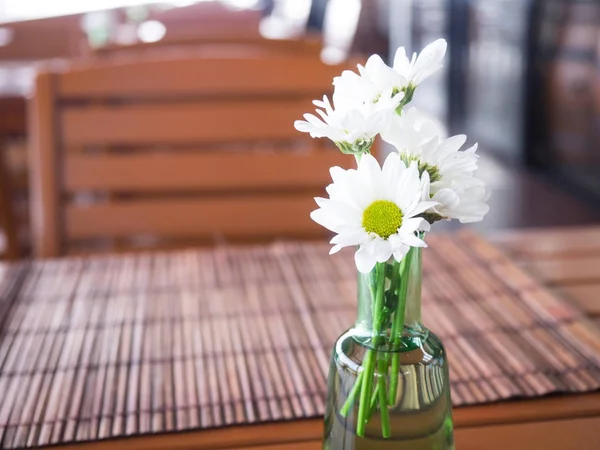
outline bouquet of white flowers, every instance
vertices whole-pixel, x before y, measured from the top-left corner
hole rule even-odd
[[[313,102],[321,119],[312,114],[304,114],[305,121],[296,121],[294,125],[300,131],[309,133],[313,137],[328,137],[344,153],[353,154],[358,162],[358,169],[345,171],[337,166],[331,169],[333,184],[328,187],[329,199],[316,199],[320,209],[312,213],[313,220],[339,235],[334,238],[334,252],[345,246],[360,245],[356,258],[358,268],[363,272],[371,271],[376,261],[387,261],[392,254],[400,261],[410,246],[425,246],[415,235],[415,231],[428,231],[430,224],[442,219],[457,219],[463,223],[480,221],[489,209],[486,203],[490,194],[483,181],[475,177],[477,166],[477,144],[460,152],[467,139],[464,134],[446,138],[443,129],[438,123],[413,107],[407,108],[419,84],[441,68],[446,49],[446,40],[438,39],[409,61],[403,47],[397,50],[393,67],[388,67],[378,55],[372,55],[364,66],[358,65],[358,73],[346,71],[334,79],[333,106],[327,97]],[[398,153],[390,154],[381,169],[369,152],[377,135],[394,147]],[[415,194],[420,194],[419,201],[414,200]],[[365,214],[371,220],[364,221]],[[399,181],[405,179],[406,186]],[[385,230],[379,228],[385,223]]]
[[[376,352],[387,349],[396,350],[402,345],[402,330],[405,325],[406,293],[410,259],[406,256],[415,248],[426,247],[425,234],[436,221],[458,219],[461,223],[480,221],[488,211],[486,203],[490,194],[483,181],[475,176],[477,168],[476,145],[461,151],[466,141],[466,135],[446,137],[442,125],[413,107],[408,107],[419,85],[441,68],[446,49],[446,40],[438,39],[409,60],[403,47],[397,50],[392,68],[376,55],[371,56],[364,66],[358,65],[358,73],[345,71],[333,80],[334,90],[332,103],[327,97],[315,101],[317,116],[305,113],[303,121],[295,121],[295,128],[316,138],[330,138],[343,153],[355,155],[357,169],[330,168],[333,183],[326,188],[329,198],[315,198],[319,208],[311,213],[312,219],[333,232],[331,255],[348,245],[357,248],[354,259],[359,272],[367,277],[372,302],[369,335],[363,342],[368,349],[346,401],[339,411],[344,417],[357,402],[356,434],[361,437],[373,413],[374,404],[379,403],[383,437],[390,436],[387,408],[395,402],[398,383],[398,352],[378,357]],[[377,135],[395,148],[381,166],[370,152]]]

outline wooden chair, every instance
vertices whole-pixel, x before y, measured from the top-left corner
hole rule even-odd
[[[8,181],[8,171],[6,168],[4,151],[0,152],[0,228],[5,242],[1,254],[4,258],[11,260],[17,259],[20,254],[16,221],[11,185]]]
[[[322,194],[330,179],[328,168],[334,165],[352,166],[353,160],[332,147],[323,148],[324,140],[313,140],[294,130],[293,121],[312,108],[311,100],[330,90],[332,78],[343,68],[324,65],[314,58],[271,57],[238,59],[191,59],[160,61],[139,61],[127,64],[101,64],[39,74],[31,107],[31,176],[33,244],[36,256],[46,257],[93,248],[108,239],[119,248],[133,248],[141,241],[161,244],[169,241],[204,242],[219,239],[270,239],[282,236],[301,237],[322,236],[322,229],[310,220],[309,212],[316,208],[312,196]]]
[[[7,259],[17,259],[21,253],[18,230],[19,232],[20,225],[15,203],[15,190],[21,188],[19,174],[13,174],[9,163],[8,144],[9,140],[16,138],[23,138],[25,126],[24,120],[25,114],[25,104],[22,98],[14,97],[0,97],[0,229],[5,240],[2,256]]]

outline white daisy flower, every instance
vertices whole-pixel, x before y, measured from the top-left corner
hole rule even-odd
[[[473,175],[477,169],[477,144],[464,151],[459,151],[466,141],[466,135],[458,135],[448,138],[440,138],[438,126],[413,109],[393,120],[389,128],[381,134],[382,139],[394,146],[403,161],[407,163],[416,162],[421,173],[428,172],[430,180],[430,188],[423,198],[433,200],[439,204],[427,211],[429,221],[443,219],[457,219],[463,223],[481,220],[490,208],[484,203],[489,199],[490,194],[484,183]]]
[[[312,138],[323,137],[331,139],[344,153],[362,153],[369,150],[376,135],[388,127],[395,107],[393,99],[376,103],[369,102],[365,103],[352,103],[346,100],[339,100],[334,96],[335,109],[325,95],[322,101],[314,100],[314,104],[321,109],[316,110],[320,118],[312,114],[304,114],[305,121],[295,121],[294,126],[298,131],[310,133]]]
[[[388,128],[381,133],[383,139],[397,146],[397,148],[416,148],[432,138],[436,137],[447,138],[447,132],[445,126],[438,120],[432,116],[423,112],[415,107],[412,107],[402,111],[401,115],[396,115],[390,119]]]
[[[407,60],[404,48],[397,49],[394,68],[389,67],[378,55],[371,55],[364,66],[358,65],[359,74],[348,70],[334,78],[333,106],[327,97],[313,103],[321,109],[316,110],[319,117],[313,114],[304,114],[304,121],[298,120],[293,124],[298,131],[310,133],[311,137],[325,137],[331,139],[345,153],[361,154],[369,149],[376,135],[386,128],[392,119],[397,108],[406,104],[411,100],[415,88],[420,82],[440,68],[446,48],[446,42],[442,38],[427,46],[419,56],[414,55],[412,61]]]
[[[358,270],[363,273],[371,272],[377,262],[386,262],[393,256],[398,262],[405,256],[410,247],[426,247],[425,242],[417,236],[417,231],[429,231],[429,224],[418,215],[436,205],[434,201],[423,201],[423,192],[429,192],[429,178],[427,172],[420,178],[417,166],[414,164],[407,168],[396,153],[388,155],[382,168],[374,157],[369,154],[363,156],[356,169],[345,170],[339,167],[333,167],[330,171],[334,183],[326,188],[330,199],[316,198],[319,208],[311,213],[311,217],[315,222],[336,233],[330,243],[334,244],[331,254],[349,246],[360,246],[355,254],[355,260]]]
[[[399,93],[405,93],[403,105],[410,102],[415,89],[420,83],[443,67],[442,63],[447,47],[445,39],[438,39],[424,48],[420,54],[414,53],[411,61],[407,58],[405,47],[400,47],[396,52],[393,67],[389,67],[378,55],[372,55],[367,61],[364,67],[359,65],[359,72],[372,98],[376,99],[387,94],[393,96]]]
[[[337,108],[348,109],[352,109],[359,105],[363,105],[366,103],[376,103],[381,96],[381,88],[366,78],[350,70],[344,70],[341,75],[334,78],[333,82],[334,88],[333,101]],[[400,102],[401,98],[398,98],[398,103]]]
[[[449,188],[439,188],[432,196],[428,191],[424,195],[424,199],[431,199],[437,201],[439,204],[432,208],[430,212],[449,219],[457,219],[462,223],[469,223],[481,221],[485,215],[489,212],[489,206],[485,203],[489,200],[491,193],[483,181],[474,177],[470,179],[470,185],[463,182],[462,185],[455,185]]]
[[[377,55],[371,55],[364,66],[358,65],[360,76],[368,83],[372,86],[379,96],[386,92],[390,95],[394,95],[403,91],[404,86],[408,85],[408,80],[403,76],[390,67]]]
[[[396,52],[393,67],[394,71],[405,80],[405,85],[417,86],[430,76],[443,67],[442,62],[446,52],[447,44],[444,39],[438,39],[424,48],[418,56],[415,52],[410,60],[407,58],[405,47],[400,47]]]

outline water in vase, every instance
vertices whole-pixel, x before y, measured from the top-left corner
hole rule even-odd
[[[326,416],[323,448],[327,450],[366,450],[373,449],[382,450],[391,449],[414,450],[454,450],[448,371],[445,351],[439,340],[430,332],[413,341],[412,347],[399,352],[377,351],[377,359],[388,362],[381,367],[390,367],[389,361],[396,354],[399,359],[396,393],[396,398],[390,398],[387,414],[390,433],[388,437],[382,437],[382,417],[380,409],[381,402],[372,401],[373,408],[362,437],[357,435],[357,412],[360,399],[356,399],[345,415],[342,412],[357,378],[357,368],[362,365],[367,350],[348,332],[339,339],[334,349],[329,379],[329,392]],[[382,374],[376,373],[372,385],[376,385],[378,377],[383,377],[389,394],[390,372]]]

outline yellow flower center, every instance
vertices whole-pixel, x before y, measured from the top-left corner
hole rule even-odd
[[[385,239],[396,233],[402,222],[402,212],[396,204],[390,201],[384,200],[376,200],[364,210],[362,220],[362,225],[365,230],[370,233],[374,233]]]

